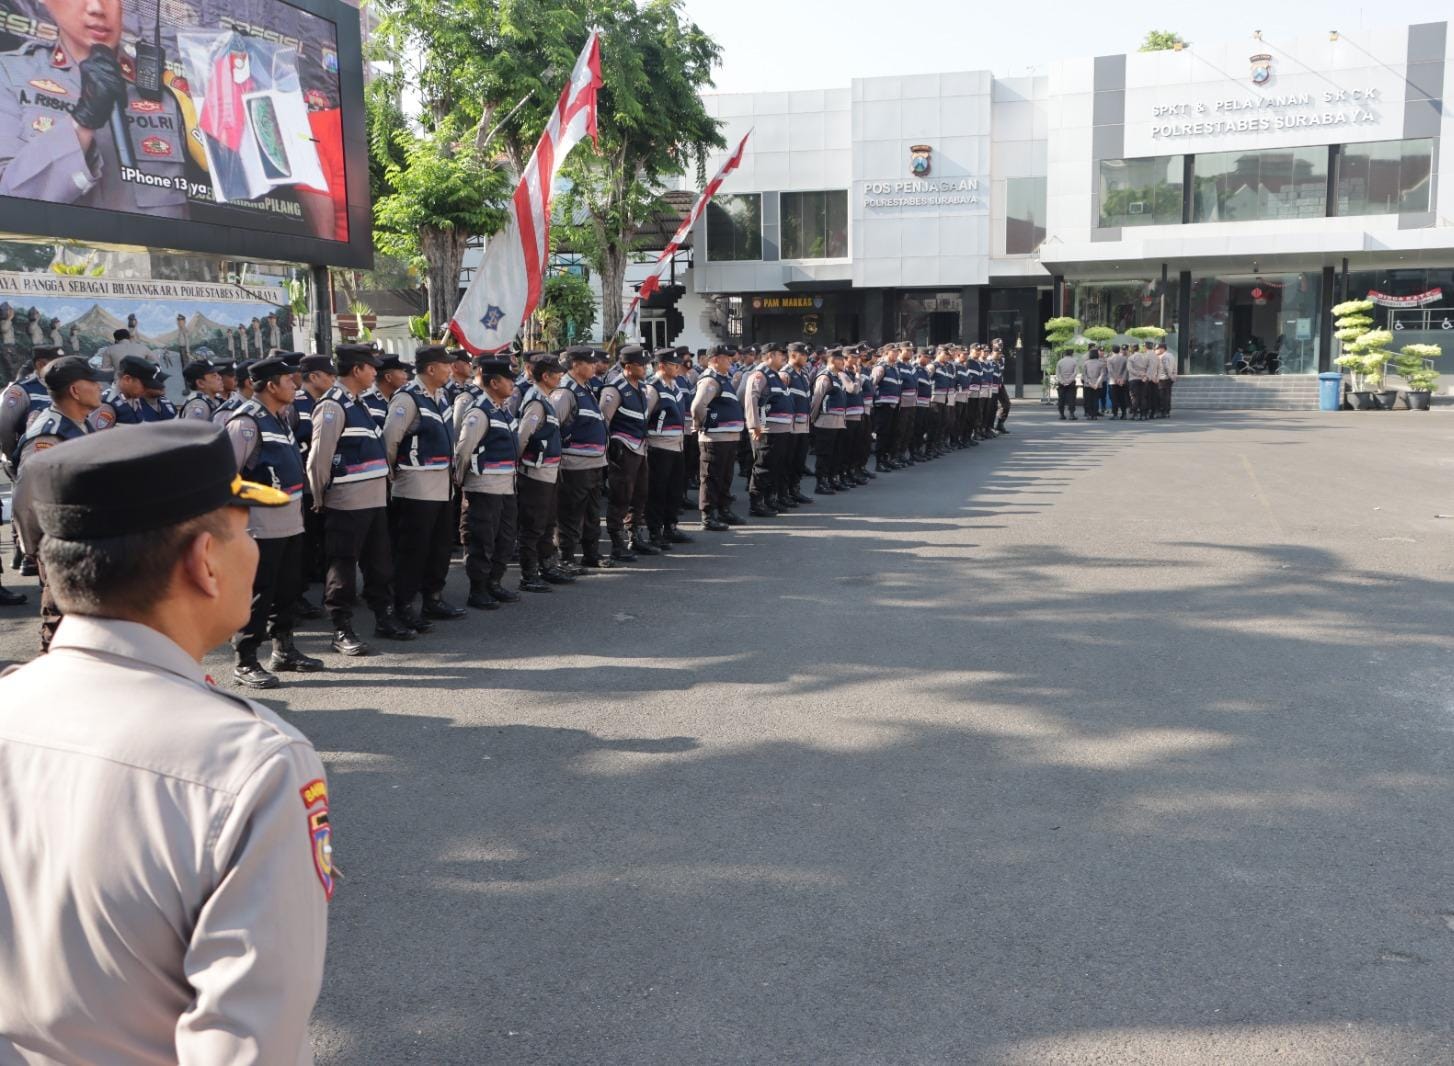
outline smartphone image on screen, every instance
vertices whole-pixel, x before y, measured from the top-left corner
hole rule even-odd
[[[250,97],[247,101],[251,129],[260,152],[265,174],[271,180],[291,178],[292,174],[283,140],[282,128],[272,99],[264,94]]]

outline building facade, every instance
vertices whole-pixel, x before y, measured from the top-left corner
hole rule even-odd
[[[1238,359],[1274,357],[1283,374],[1314,374],[1335,356],[1329,309],[1343,298],[1375,293],[1381,321],[1408,341],[1454,342],[1454,164],[1440,150],[1454,120],[1442,105],[1454,71],[1446,22],[1273,40],[1260,35],[1177,50],[1062,61],[1036,77],[998,78],[986,71],[864,79],[820,91],[710,95],[705,100],[731,146],[751,128],[747,156],[697,227],[687,287],[707,308],[697,317],[724,338],[930,343],[998,339],[1026,351],[1026,380],[1038,380],[1042,323],[1054,313],[1074,314],[1088,326],[1162,325],[1187,374],[1221,374]]]

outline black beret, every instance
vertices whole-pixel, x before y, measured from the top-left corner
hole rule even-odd
[[[762,354],[769,355],[776,353],[786,353],[787,347],[783,342],[768,342],[761,347]]]
[[[186,384],[195,385],[200,378],[215,372],[219,372],[219,367],[205,360],[190,363],[183,368],[183,378]]]
[[[596,362],[609,362],[611,358],[610,354],[605,348],[599,347],[593,347],[594,358]]]
[[[237,365],[234,361],[223,361],[215,364],[214,367],[220,375],[236,376],[238,372]]]
[[[43,358],[48,360],[56,358],[64,354],[63,348],[61,346],[45,344],[47,345],[36,345],[32,351],[32,361]]]
[[[299,370],[305,374],[322,371],[331,374],[336,373],[332,359],[326,355],[313,354],[304,356],[299,363]]]
[[[334,350],[338,368],[341,373],[358,365],[368,365],[378,368],[380,364],[378,351],[372,344],[360,343],[337,344]]]
[[[146,387],[154,387],[167,379],[168,375],[160,370],[157,365],[142,357],[128,354],[120,359],[118,373],[139,379]]]
[[[66,447],[36,452],[25,464],[25,497],[45,535],[68,540],[87,540],[148,532],[172,526],[226,506],[284,506],[291,500],[287,493],[240,479],[230,440],[224,429],[196,420],[174,420],[144,426],[119,426],[110,432],[93,434],[68,442]]]
[[[240,379],[245,378],[250,374],[250,368],[259,360],[253,359],[245,359],[237,361],[234,367],[235,376]]]
[[[288,364],[286,356],[281,354],[252,362],[248,370],[249,377],[255,385],[262,385],[275,378],[290,375],[294,372],[294,368]]]
[[[595,348],[591,346],[575,346],[563,350],[559,355],[566,365],[572,366],[584,362],[598,362]]]
[[[563,372],[563,367],[553,354],[545,352],[530,354],[529,365],[533,377],[549,372]]]
[[[728,344],[720,344],[711,347],[707,353],[709,357],[726,356],[734,356],[738,353],[735,346]]]
[[[514,371],[510,360],[506,357],[484,354],[472,359],[471,364],[473,369],[487,379],[494,377],[501,376],[514,379]]]
[[[670,364],[680,366],[686,363],[690,352],[677,347],[677,349],[667,349],[656,353],[656,360],[658,364]]]
[[[299,372],[301,368],[301,364],[305,357],[304,353],[300,352],[289,352],[281,350],[275,350],[271,355],[282,360],[291,372]]]
[[[442,345],[427,345],[416,350],[414,362],[415,371],[421,370],[426,366],[433,363],[451,363],[456,361],[456,357]],[[460,355],[464,355],[462,349]]]
[[[644,365],[650,361],[650,353],[644,346],[632,344],[622,347],[618,353],[621,364]]]
[[[452,362],[465,361],[471,361],[470,353],[466,350],[461,348],[449,349],[449,357]]]
[[[106,381],[105,375],[90,366],[89,362],[80,356],[63,356],[50,362],[41,375],[42,384],[53,394],[61,392],[75,382],[86,380],[97,382]]]
[[[786,350],[791,354],[801,353],[810,354],[812,350],[811,345],[801,342],[794,342],[787,345]]]
[[[378,359],[374,364],[381,373],[389,371],[402,371],[406,373],[412,373],[413,369],[410,365],[406,363],[397,355],[390,354]]]

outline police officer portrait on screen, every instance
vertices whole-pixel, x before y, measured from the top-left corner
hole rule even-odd
[[[168,89],[144,94],[138,90],[134,60],[122,50],[123,14],[121,0],[42,0],[36,10],[39,36],[47,19],[55,25],[55,39],[34,41],[0,57],[0,195],[176,218],[186,214],[185,136],[178,104]]]

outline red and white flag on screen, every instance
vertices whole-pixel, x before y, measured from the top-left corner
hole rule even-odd
[[[501,350],[513,341],[522,325],[538,304],[549,248],[550,200],[559,167],[574,146],[588,135],[597,144],[597,93],[602,84],[599,34],[593,30],[578,59],[571,76],[514,192],[506,227],[488,241],[485,254],[449,325],[451,331],[462,347],[474,354]]]
[[[688,235],[727,176],[739,166],[744,156],[746,144],[752,133],[751,129],[744,136],[735,150],[700,194],[688,216],[684,219],[676,233],[658,259],[651,274],[644,280],[630,304],[616,332],[625,334],[636,318],[641,302],[647,299],[660,288],[660,279],[671,259]]]

